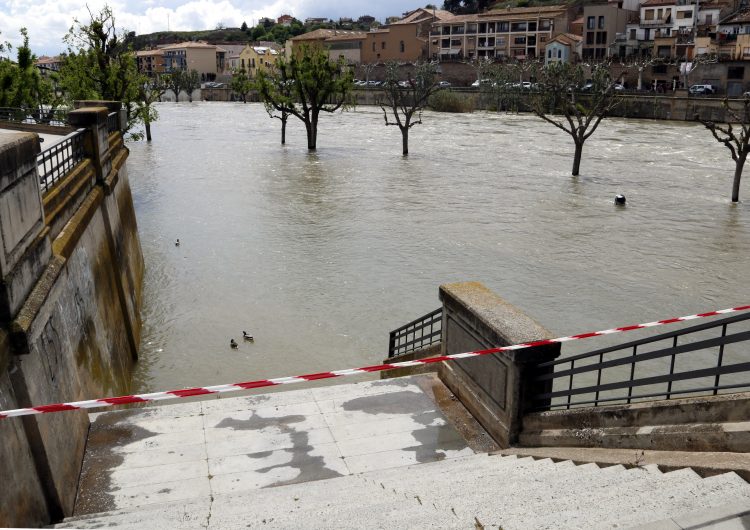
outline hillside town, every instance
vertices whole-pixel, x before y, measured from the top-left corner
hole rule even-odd
[[[318,44],[326,47],[332,59],[344,58],[351,65],[374,65],[393,60],[404,62],[431,60],[447,65],[446,74],[450,76],[450,64],[484,60],[501,61],[590,62],[609,61],[638,67],[623,82],[627,88],[663,91],[685,88],[682,74],[700,64],[700,69],[690,82],[713,87],[708,92],[737,97],[750,89],[750,71],[746,72],[746,61],[750,60],[750,8],[738,0],[619,0],[606,2],[588,2],[582,6],[564,4],[522,7],[503,7],[498,4],[478,14],[457,15],[443,9],[421,8],[385,20],[383,25],[369,16],[336,20],[308,19],[303,23],[286,14],[281,14],[276,20],[264,19],[258,23],[266,28],[282,27],[315,28],[290,38],[284,42],[254,41],[240,42],[192,41],[161,44],[136,51],[139,70],[150,77],[181,70],[197,70],[203,83],[228,83],[234,73],[243,71],[253,79],[259,70],[268,68],[279,54],[290,54],[302,44]],[[42,69],[57,70],[60,65],[60,57],[42,57],[36,64]],[[469,85],[471,78],[451,79],[457,85]]]

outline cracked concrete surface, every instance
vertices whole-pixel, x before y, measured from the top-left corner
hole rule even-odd
[[[216,516],[215,496],[344,476],[358,473],[459,457],[494,449],[493,442],[432,374],[405,378],[274,393],[248,397],[210,400],[155,407],[90,414],[92,422],[80,484],[75,516],[166,503],[178,504],[189,499],[192,507],[183,520],[187,526],[208,527]]]

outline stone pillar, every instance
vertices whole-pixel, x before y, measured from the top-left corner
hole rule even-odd
[[[91,159],[95,166],[98,183],[103,183],[111,170],[111,158],[109,150],[109,139],[107,128],[108,107],[103,106],[79,108],[69,113],[69,122],[72,127],[88,129],[89,133],[84,143],[86,157]]]
[[[94,100],[77,100],[73,102],[74,109],[78,109],[88,107],[98,107],[102,106],[108,108],[108,113],[117,112],[118,114],[118,129],[121,133],[125,131],[127,124],[127,109],[125,109],[120,101]]]
[[[38,135],[30,133],[0,135],[0,323],[10,321],[15,316],[50,260],[51,248],[45,225],[37,167],[37,154],[41,151]]]
[[[530,379],[537,373],[535,364],[557,358],[560,353],[560,344],[498,353],[477,358],[442,363],[439,376],[494,439],[503,447],[508,447],[517,441],[523,413],[530,405],[530,396],[545,389],[546,385],[534,385]],[[446,355],[552,338],[550,333],[530,317],[505,301],[478,282],[464,282],[440,286],[440,298],[443,303],[442,340],[442,354]]]

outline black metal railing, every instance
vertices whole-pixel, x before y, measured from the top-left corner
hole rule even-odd
[[[0,121],[5,121],[17,123],[40,124],[58,126],[67,126],[69,109],[31,109],[4,107],[0,107]]]
[[[534,385],[548,386],[546,390],[533,395],[529,410],[534,411],[618,403],[626,405],[635,401],[670,399],[676,396],[715,394],[742,389],[750,390],[750,312],[651,337],[552,361],[538,364],[538,375],[532,378]]]
[[[107,117],[107,129],[108,135],[119,130],[118,121],[118,112],[110,112]]]
[[[441,307],[401,327],[390,332],[388,355],[389,358],[406,353],[412,352],[433,344],[441,342],[442,334],[442,307]]]
[[[78,130],[66,136],[63,140],[40,153],[37,157],[38,170],[42,192],[46,193],[55,183],[61,179],[79,163],[85,158],[84,147],[83,142],[86,129],[78,129]]]

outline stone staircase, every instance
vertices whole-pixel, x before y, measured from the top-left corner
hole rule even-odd
[[[702,478],[688,468],[663,474],[654,466],[627,469],[620,465],[600,468],[595,464],[574,465],[570,460],[555,463],[551,460],[480,454],[436,462],[369,472],[308,483],[295,484],[228,495],[201,497],[110,512],[70,518],[56,528],[242,528],[323,528],[346,527],[369,528],[443,528],[500,527],[505,528],[625,528],[723,506],[750,506],[750,485],[733,473]]]
[[[627,528],[654,523],[648,528],[678,528],[691,526],[691,521],[740,521],[737,517],[750,510],[750,485],[733,472],[702,478],[689,468],[663,473],[654,465],[627,467],[620,465],[601,467],[592,463],[577,465],[569,460],[558,461],[476,452],[456,441],[439,410],[430,410],[430,403],[419,390],[429,378],[420,376],[395,381],[346,385],[308,391],[321,414],[334,438],[326,458],[339,451],[338,464],[329,462],[325,465],[338,470],[335,476],[309,475],[306,482],[261,480],[264,474],[278,472],[280,456],[289,453],[289,447],[241,455],[244,460],[269,459],[277,464],[242,471],[239,463],[223,482],[211,474],[216,464],[210,454],[201,460],[197,448],[192,458],[207,463],[207,485],[184,490],[176,500],[165,487],[138,488],[138,480],[146,481],[163,465],[158,455],[176,454],[155,434],[133,440],[133,444],[153,443],[144,453],[123,453],[129,444],[113,440],[113,433],[123,433],[125,424],[162,428],[164,440],[181,439],[184,448],[190,432],[176,433],[165,412],[130,411],[100,414],[92,424],[92,437],[100,428],[114,448],[112,454],[131,455],[118,459],[118,466],[139,454],[127,470],[112,468],[109,481],[99,482],[106,509],[69,518],[55,528],[176,528],[186,529],[277,528],[574,528]],[[292,408],[309,412],[293,422],[317,425],[310,402],[286,392],[268,396],[272,404],[257,400],[254,410],[246,410],[254,397],[185,405],[204,413],[185,416],[174,415],[185,429],[201,417],[205,442],[216,436],[204,425],[219,402],[226,417],[263,419],[264,433],[241,431],[230,436],[256,447],[252,434],[269,435],[269,411],[275,409],[287,429]],[[430,432],[442,439],[434,448],[445,447],[414,460],[413,440],[427,440]],[[369,464],[362,466],[364,452],[378,436],[390,445],[366,454]],[[380,407],[376,414],[353,408],[352,403],[367,404]],[[236,484],[244,478],[249,478],[243,488],[215,488],[215,484]],[[92,461],[108,461],[100,452],[89,459],[89,477],[93,472]],[[303,452],[313,458],[322,450],[306,447]],[[404,415],[425,420],[416,428]],[[96,497],[97,492],[81,491],[79,499]],[[293,465],[304,471],[297,452]],[[398,459],[398,444],[409,458]],[[134,469],[133,483],[123,478]],[[415,404],[396,406],[404,398]],[[214,417],[209,423],[230,421]],[[371,429],[374,422],[384,429]],[[290,433],[293,441],[300,433]],[[123,497],[123,489],[133,493]]]

